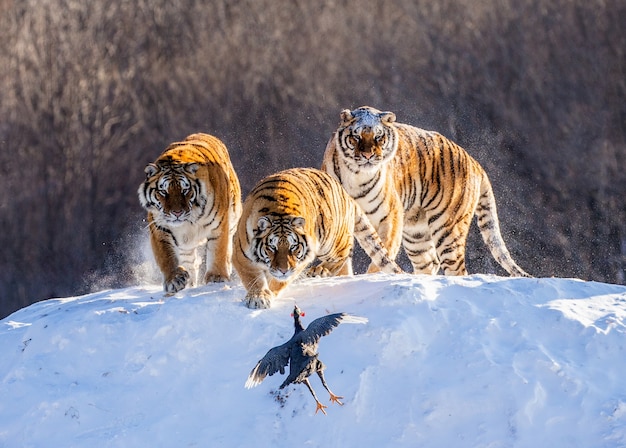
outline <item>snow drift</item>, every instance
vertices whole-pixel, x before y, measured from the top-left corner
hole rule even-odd
[[[270,310],[250,310],[241,304],[246,290],[237,282],[190,289],[164,300],[159,285],[107,291],[77,297],[49,300],[29,306],[0,321],[0,447],[189,447],[243,446],[382,447],[617,447],[626,445],[626,358],[624,350],[626,326],[626,287],[571,279],[531,279],[488,276],[449,277],[375,274],[349,278],[309,279],[292,285]],[[278,392],[283,376],[268,377],[258,387],[248,390],[243,387],[249,372],[268,349],[287,340],[293,334],[292,308],[295,301],[306,313],[304,324],[328,312],[348,312],[370,319],[366,325],[341,325],[320,342],[320,359],[327,365],[326,378],[331,389],[343,397],[344,406],[329,405],[326,416],[315,413],[315,403],[304,385],[290,386]],[[310,380],[322,402],[329,400],[316,375]]]

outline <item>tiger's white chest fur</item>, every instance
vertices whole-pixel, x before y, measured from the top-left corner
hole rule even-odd
[[[180,251],[186,251],[191,250],[202,244],[206,243],[208,236],[207,232],[203,228],[203,226],[196,223],[186,222],[174,227],[169,227]]]
[[[213,263],[214,251],[207,250],[207,246],[210,240],[216,239],[224,230],[219,227],[219,220],[215,220],[212,216],[204,214],[197,221],[193,222],[186,221],[175,226],[168,226],[174,240],[180,264],[182,265],[189,271],[192,285],[196,286],[202,283],[202,278],[207,267]],[[207,210],[211,210],[211,199],[207,205]]]
[[[344,188],[363,210],[365,212],[372,223],[377,223],[388,215],[389,211],[388,201],[381,201],[380,199],[396,192],[387,190],[389,163],[383,163],[371,168],[364,169],[356,166],[348,166],[345,159],[339,154],[337,154],[336,174]]]
[[[202,226],[197,223],[193,223],[185,222],[185,223],[169,228],[176,243],[176,249],[180,264],[188,270],[190,275],[191,285],[194,286],[201,284],[201,278],[202,266],[206,265],[204,257],[207,255],[206,246],[209,237],[206,232],[202,230]]]

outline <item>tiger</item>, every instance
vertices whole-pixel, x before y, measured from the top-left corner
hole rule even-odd
[[[402,273],[400,267],[391,259],[371,224],[361,209],[336,180],[326,173],[314,168],[293,168],[273,174],[259,181],[244,201],[242,214],[234,238],[233,265],[247,291],[245,302],[249,308],[269,308],[274,297],[301,275],[320,276],[353,275],[352,259],[354,238],[381,271],[388,273]]]
[[[467,236],[474,214],[484,241],[496,261],[512,276],[530,276],[515,263],[506,246],[501,235],[493,190],[485,170],[465,150],[439,133],[396,122],[396,114],[365,106],[353,110],[345,109],[340,113],[340,124],[329,140],[324,153],[321,169],[336,178],[361,207],[372,223],[391,257],[395,259],[402,245],[415,274],[467,275],[465,256]],[[368,272],[375,272],[378,267],[370,265]]]
[[[164,278],[163,287],[166,294],[171,295],[185,288],[188,283],[195,286],[202,280],[206,283],[229,280],[232,272],[232,238],[242,209],[240,184],[230,159],[228,151],[223,142],[214,136],[202,133],[190,134],[184,141],[171,143],[156,160],[145,167],[146,180],[139,185],[138,194],[140,203],[146,210],[151,245],[155,260]]]

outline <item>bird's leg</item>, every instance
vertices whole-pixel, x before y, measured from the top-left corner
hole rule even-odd
[[[321,410],[324,415],[326,415],[326,413],[324,409],[328,406],[324,406],[318,399],[308,379],[305,379],[303,382],[308,388],[316,402],[317,405],[315,413],[317,414],[317,412]]]
[[[333,393],[328,387],[325,380],[322,370],[318,370],[317,373],[324,387],[328,392],[330,395],[330,401],[338,404],[342,406],[343,406],[343,403],[339,400],[345,398],[342,396],[338,396]]]

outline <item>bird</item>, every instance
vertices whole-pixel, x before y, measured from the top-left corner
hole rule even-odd
[[[334,313],[313,320],[305,329],[299,319],[305,315],[296,304],[292,313],[295,329],[293,336],[286,342],[269,350],[264,357],[260,359],[249,375],[245,385],[247,389],[257,386],[264,380],[267,375],[272,375],[277,372],[285,374],[285,367],[289,364],[289,374],[278,389],[282,389],[292,383],[296,384],[303,383],[307,386],[316,402],[316,413],[321,410],[326,415],[326,406],[320,402],[308,379],[313,373],[317,373],[324,387],[330,395],[330,401],[342,406],[343,404],[340,400],[344,398],[333,393],[327,385],[323,372],[325,365],[318,358],[318,346],[320,338],[331,333],[333,329],[341,323],[355,323],[364,324],[368,322],[367,318],[352,315],[345,313]]]

